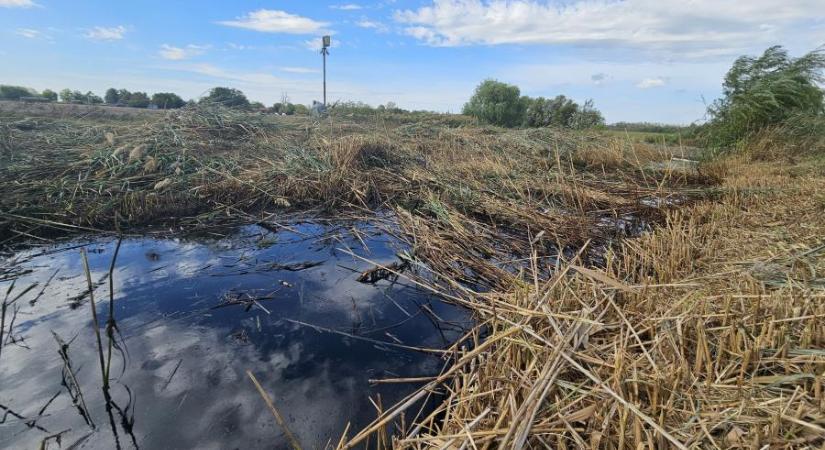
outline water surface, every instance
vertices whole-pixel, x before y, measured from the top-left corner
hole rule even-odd
[[[113,271],[116,324],[122,338],[121,351],[113,350],[109,409],[105,400],[81,250],[86,248],[95,289],[99,326],[105,354],[109,290],[107,276],[117,239],[94,238],[29,249],[6,258],[0,289],[4,294],[14,281],[10,299],[36,283],[7,311],[5,344],[0,359],[0,448],[37,448],[45,438],[59,434],[63,448],[111,449],[116,448],[286,448],[287,440],[245,372],[254,373],[304,448],[323,448],[331,438],[335,444],[349,421],[354,430],[376,417],[369,396],[388,406],[417,387],[409,384],[369,384],[371,379],[420,376],[437,373],[445,363],[439,356],[402,349],[391,344],[444,349],[471,324],[467,311],[445,304],[403,279],[385,279],[372,284],[357,282],[359,275],[374,265],[352,256],[350,252],[381,264],[397,263],[404,246],[389,234],[366,222],[354,223],[298,223],[273,231],[256,226],[242,227],[228,236],[191,239],[124,238]],[[82,402],[59,352],[62,340],[82,395]],[[55,437],[50,439],[48,448],[58,448]],[[16,307],[11,335],[7,332]]]

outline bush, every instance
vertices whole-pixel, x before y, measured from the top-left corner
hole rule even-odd
[[[239,90],[231,88],[221,87],[216,87],[209,91],[208,95],[200,100],[201,103],[216,103],[229,108],[245,108],[249,107],[250,103],[246,96]]]
[[[821,116],[825,110],[823,90],[818,86],[825,80],[822,75],[825,68],[825,49],[818,49],[799,58],[791,58],[782,46],[769,47],[760,57],[743,56],[737,59],[725,77],[723,88],[723,97],[715,101],[708,110],[711,119],[705,131],[709,146],[717,147],[731,147],[745,138],[766,128],[778,125],[792,118],[803,116]]]
[[[58,95],[55,91],[48,89],[44,89],[46,90],[42,91],[41,96],[47,100],[50,101],[54,102],[58,100]]]
[[[144,92],[134,92],[129,95],[127,100],[125,100],[126,105],[130,107],[141,108],[147,108],[151,102],[149,96]],[[121,98],[121,102],[125,101]]]
[[[151,102],[156,105],[161,109],[176,109],[181,108],[186,105],[186,102],[179,96],[173,93],[155,93],[152,97]]]
[[[22,97],[27,97],[38,96],[38,94],[35,90],[28,88],[20,86],[0,85],[0,99],[5,100],[18,100]]]
[[[473,96],[463,107],[463,113],[477,118],[487,123],[507,127],[519,126],[524,121],[526,102],[521,98],[519,87],[490,79],[482,82],[476,89]]]

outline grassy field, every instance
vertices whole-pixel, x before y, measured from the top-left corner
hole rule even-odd
[[[643,448],[809,447],[825,443],[825,416],[822,412],[825,358],[824,249],[825,172],[821,163],[808,159],[759,161],[743,153],[685,164],[697,154],[683,146],[654,144],[617,132],[540,129],[511,130],[480,126],[461,116],[388,114],[365,117],[335,116],[317,122],[307,117],[262,116],[217,109],[186,109],[174,112],[128,118],[61,116],[3,111],[0,115],[0,238],[6,246],[77,232],[137,233],[181,227],[185,230],[205,230],[230,224],[269,221],[288,213],[339,215],[391,214],[413,245],[412,258],[432,276],[413,280],[474,311],[479,326],[450,349],[448,368],[401,403],[384,409],[371,427],[342,435],[339,447],[456,448]],[[394,420],[416,416],[409,406],[437,393],[444,399],[432,414],[389,427]]]

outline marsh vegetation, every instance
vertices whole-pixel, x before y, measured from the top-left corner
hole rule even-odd
[[[726,80],[726,96],[714,105],[710,123],[688,129],[610,129],[566,126],[501,128],[468,116],[341,108],[322,118],[265,115],[207,104],[137,116],[3,110],[0,120],[0,235],[5,253],[0,402],[11,443],[70,442],[109,448],[113,438],[124,447],[161,442],[168,427],[182,430],[180,445],[224,445],[244,436],[250,446],[274,441],[283,446],[346,448],[640,448],[815,447],[825,441],[825,416],[822,412],[825,354],[825,221],[822,96],[812,90],[823,70],[819,52],[795,60],[775,47],[760,57],[739,59]],[[309,411],[337,412],[308,422]],[[208,376],[199,375],[199,360],[209,367]],[[208,411],[208,420],[184,411]],[[304,406],[293,391],[311,396]],[[158,419],[157,408],[174,411]]]

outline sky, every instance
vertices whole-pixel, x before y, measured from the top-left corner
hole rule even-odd
[[[738,55],[760,53],[770,45],[782,45],[798,56],[825,44],[825,0],[432,0],[256,1],[208,2],[204,1],[0,0],[0,83],[58,90],[65,88],[102,93],[110,87],[149,92],[175,92],[186,99],[201,97],[214,85],[242,89],[250,99],[272,104],[286,95],[292,102],[307,104],[322,98],[320,36],[331,34],[333,43],[328,61],[328,101],[361,101],[374,105],[392,102],[404,108],[458,113],[479,82],[489,77],[520,86],[523,95],[551,97],[562,94],[581,102],[592,98],[608,122],[637,121],[685,124],[705,119],[706,105],[721,94],[722,77]]]

